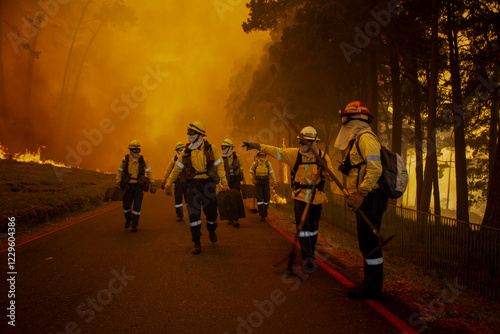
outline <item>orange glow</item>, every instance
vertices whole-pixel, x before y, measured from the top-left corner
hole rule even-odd
[[[45,146],[44,156],[69,166],[105,172],[116,172],[122,158],[128,153],[127,144],[135,138],[141,142],[143,155],[149,162],[156,176],[161,176],[173,155],[175,144],[180,141],[187,142],[186,130],[189,123],[198,120],[204,122],[208,141],[220,149],[220,143],[234,132],[231,117],[226,115],[225,106],[230,93],[229,79],[243,68],[257,64],[269,37],[269,32],[244,33],[241,25],[248,17],[249,10],[243,1],[181,1],[175,0],[123,1],[29,1],[1,0],[3,46],[2,51],[3,74],[7,106],[6,110],[0,110],[0,143],[19,152],[35,147]],[[39,29],[28,24],[44,18]],[[54,2],[57,6],[40,6]],[[44,11],[50,11],[43,15],[33,16]]]
[[[273,198],[274,199],[270,201],[270,203],[279,204],[286,204],[287,202],[286,198],[282,197],[278,196],[280,195],[274,194]]]
[[[46,146],[40,146],[35,153],[27,151],[26,149],[25,153],[16,153],[11,155],[12,160],[19,162],[29,162],[41,164],[49,164],[58,167],[72,168],[62,163],[58,162],[54,162],[53,160],[46,159],[41,160],[41,150]],[[7,148],[6,148],[0,144],[0,159],[8,159],[9,155]]]

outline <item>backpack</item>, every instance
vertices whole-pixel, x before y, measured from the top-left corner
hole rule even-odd
[[[408,182],[408,174],[406,164],[403,160],[400,155],[391,151],[381,144],[380,141],[376,135],[370,132],[363,132],[356,139],[356,147],[359,154],[362,158],[362,155],[359,146],[359,138],[364,134],[368,133],[373,135],[378,140],[381,145],[380,155],[383,171],[378,181],[379,187],[386,193],[389,198],[395,199],[401,197],[405,192]]]
[[[151,182],[147,176],[145,174],[145,166],[146,166],[144,158],[141,154],[139,157],[139,169],[138,173],[137,182],[139,185],[143,186],[143,191],[148,191],[150,186]],[[130,159],[129,155],[127,154],[124,159],[124,165],[122,175],[122,181],[120,186],[123,187],[128,183],[129,183],[132,178],[128,172],[129,159]]]
[[[307,164],[314,164],[318,166],[318,168],[320,176],[320,181],[316,186],[316,190],[317,188],[320,192],[324,190],[325,182],[325,178],[317,160],[316,158],[316,161],[311,163],[303,162],[302,161],[302,156],[299,149],[296,161],[291,171],[291,186],[293,191],[297,190],[298,189],[311,189],[313,185],[302,185],[298,182],[295,181],[295,177],[297,172],[300,165]],[[323,151],[319,150],[319,156],[323,157],[322,152]]]

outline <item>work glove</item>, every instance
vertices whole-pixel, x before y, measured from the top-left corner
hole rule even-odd
[[[358,211],[359,208],[362,204],[367,193],[358,188],[354,193],[350,194],[348,198],[347,199],[347,204],[354,212]]]
[[[172,196],[172,185],[170,186],[166,186],[165,191],[166,195],[168,196]]]
[[[252,149],[256,149],[260,151],[261,149],[261,147],[259,143],[253,143],[247,142],[243,142],[243,143],[242,147],[246,148],[247,151]]]
[[[246,181],[247,180],[243,179],[241,180],[241,184],[246,185]]]
[[[222,191],[227,190],[229,190],[229,188],[227,184],[222,184]]]
[[[252,178],[251,180],[254,185],[257,183],[255,178]]]
[[[151,194],[155,194],[156,192],[156,186],[153,184],[151,184],[150,188],[150,192]]]
[[[165,181],[162,181],[161,184],[161,189],[164,190],[165,188]]]

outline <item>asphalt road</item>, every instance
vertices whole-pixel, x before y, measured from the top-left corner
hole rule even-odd
[[[271,265],[284,256],[291,246],[291,242],[268,224],[258,221],[258,215],[247,211],[247,218],[240,220],[242,226],[238,229],[219,221],[218,243],[212,244],[208,239],[208,234],[203,221],[202,254],[193,256],[190,252],[192,246],[188,223],[176,221],[173,199],[160,192],[144,198],[138,233],[123,229],[123,214],[121,208],[117,208],[22,245],[16,248],[15,315],[15,327],[8,326],[7,293],[9,289],[7,278],[0,282],[2,318],[0,325],[0,333],[267,333],[401,333],[395,326],[366,303],[347,298],[344,285],[320,267],[313,273],[302,273],[292,278],[283,275],[285,267],[276,268]],[[7,251],[0,254],[3,272],[7,274]]]

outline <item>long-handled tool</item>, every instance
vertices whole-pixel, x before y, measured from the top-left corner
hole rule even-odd
[[[366,215],[362,210],[359,209],[355,212],[360,214],[362,219],[368,226],[371,230],[373,234],[377,237],[379,241],[379,245],[368,255],[370,255],[390,242],[395,236],[395,234],[386,239],[383,238],[375,227],[370,221]],[[348,192],[331,170],[327,167],[325,162],[314,149],[311,149],[320,165],[330,176],[342,192],[347,199],[350,195]],[[286,120],[297,133],[301,133],[297,127],[291,119]],[[307,141],[307,145],[311,148],[311,144]]]
[[[305,223],[310,206],[314,198],[315,194],[316,186],[321,176],[320,175],[319,171],[314,180],[313,185],[311,191],[311,196],[307,200],[306,205],[302,214],[300,222],[297,226],[295,240],[293,244],[290,252],[284,258],[277,262],[274,266],[278,266],[282,263],[288,258],[287,272],[292,273],[292,268],[295,261],[295,245],[299,239],[299,235]],[[323,156],[326,156],[333,134],[331,133],[325,147],[325,151]]]

